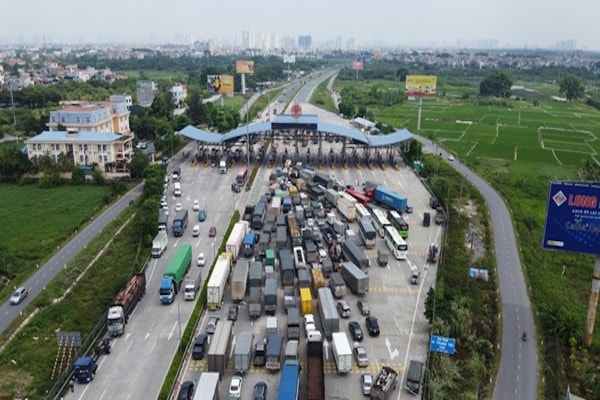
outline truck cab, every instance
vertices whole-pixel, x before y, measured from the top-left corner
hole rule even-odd
[[[75,380],[79,383],[88,383],[93,379],[98,367],[93,357],[85,356],[87,357],[81,357],[77,359],[74,365],[74,376]]]
[[[173,279],[169,278],[163,278],[160,285],[159,292],[161,304],[171,304],[174,300],[176,293],[175,283],[174,285]]]

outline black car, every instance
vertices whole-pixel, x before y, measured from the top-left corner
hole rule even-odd
[[[177,399],[178,400],[191,400],[193,399],[194,389],[194,383],[191,381],[184,381],[181,385]]]
[[[364,336],[361,328],[358,322],[354,321],[352,321],[348,323],[348,327],[352,337],[354,341],[362,341]]]
[[[380,330],[377,317],[371,316],[367,316],[365,322],[366,322],[366,326],[370,336],[377,336],[380,334]]]
[[[258,381],[254,386],[254,400],[265,400],[266,398],[267,388],[267,384],[262,381]]]
[[[208,346],[208,335],[205,333],[201,333],[196,337],[192,350],[192,359],[197,360],[199,360],[203,358],[205,353]]]
[[[231,184],[231,190],[236,193],[240,193],[241,192],[241,188],[239,184],[235,182]]]

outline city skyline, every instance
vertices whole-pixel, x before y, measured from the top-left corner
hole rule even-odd
[[[219,9],[207,11],[208,6],[183,0],[173,0],[167,3],[156,0],[147,0],[142,7],[138,3],[106,0],[95,8],[81,7],[81,3],[70,0],[56,0],[50,3],[39,0],[27,0],[3,5],[5,18],[0,26],[0,44],[37,44],[66,43],[191,44],[196,41],[209,41],[216,46],[241,47],[243,31],[262,32],[276,35],[282,39],[308,35],[312,37],[312,48],[344,46],[351,42],[354,48],[379,47],[486,47],[509,48],[550,48],[600,50],[600,30],[595,23],[600,19],[600,7],[592,0],[574,0],[568,3],[555,1],[530,0],[524,3],[516,0],[456,0],[452,3],[442,0],[431,0],[426,5],[393,3],[375,0],[367,4],[355,0],[319,2],[312,0],[297,2],[278,0],[247,0],[243,2],[225,0],[219,3]]]

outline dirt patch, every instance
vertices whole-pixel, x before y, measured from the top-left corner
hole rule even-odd
[[[466,246],[470,256],[470,264],[472,265],[482,258],[485,253],[485,249],[483,239],[483,228],[479,217],[477,205],[470,200],[469,200],[466,205],[462,207],[461,212],[469,219],[469,226],[465,234],[465,246]]]

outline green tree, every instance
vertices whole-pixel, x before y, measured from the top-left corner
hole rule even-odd
[[[81,185],[85,183],[85,175],[84,171],[80,168],[79,169],[78,167],[73,169],[72,173],[71,182],[74,185]]]
[[[575,100],[583,96],[585,91],[585,87],[581,81],[577,76],[571,74],[562,79],[559,83],[559,92],[564,95],[568,101]]]
[[[147,155],[140,150],[136,149],[133,155],[131,160],[128,165],[128,168],[130,172],[131,178],[137,179],[142,177],[145,169],[150,163]]]
[[[479,91],[482,96],[491,96],[507,98],[511,96],[511,88],[513,83],[509,76],[505,72],[501,71],[497,71],[483,80],[481,81]]]
[[[198,87],[194,86],[190,86],[188,89],[188,93],[186,101],[188,106],[187,113],[194,125],[202,125],[205,121],[205,106],[202,101],[201,91]]]

